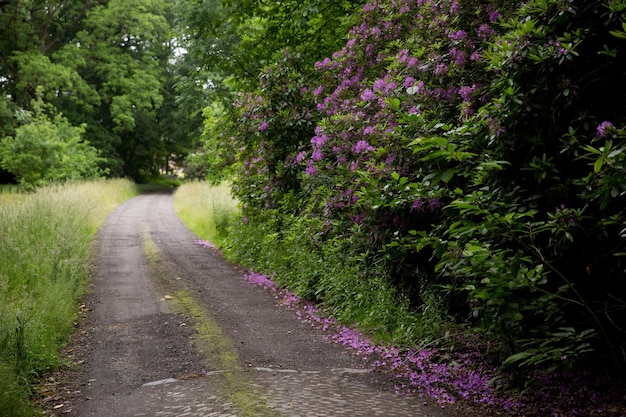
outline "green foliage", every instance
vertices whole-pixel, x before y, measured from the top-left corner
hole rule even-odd
[[[241,0],[227,0],[223,2],[228,9],[230,17],[236,24],[237,30],[241,33],[237,53],[242,54],[250,63],[258,66],[252,74],[256,75],[263,67],[281,59],[280,54],[285,48],[304,54],[303,58],[310,66],[317,60],[329,55],[342,46],[344,34],[348,32],[354,21],[353,16],[360,11],[364,1],[340,1],[310,0],[306,1],[290,0],[281,2]]]
[[[76,51],[72,48],[65,48],[55,54],[55,61],[67,61],[62,64],[52,60],[38,50],[16,51],[13,58],[15,64],[20,75],[19,80],[14,87],[20,91],[26,92],[32,96],[37,95],[38,98],[45,98],[46,102],[56,102],[59,96],[65,97],[68,102],[89,110],[98,105],[100,97],[93,87],[88,84],[77,72],[79,66],[86,64],[77,59]]]
[[[545,372],[552,372],[558,369],[572,369],[576,359],[586,354],[593,352],[591,345],[590,340],[594,335],[594,329],[585,330],[578,334],[573,328],[561,328],[556,332],[551,333],[539,339],[519,340],[526,350],[509,356],[503,363],[504,366],[510,366],[514,365],[523,369],[530,367],[546,367]]]
[[[51,118],[44,113],[44,103],[40,100],[34,103],[35,114],[26,116],[25,124],[17,128],[15,135],[3,138],[0,142],[0,159],[2,167],[14,174],[25,187],[30,188],[52,182],[74,180],[84,178],[96,178],[104,173],[98,166],[102,161],[96,149],[83,140],[84,126],[78,127],[73,126],[60,114],[55,115]]]
[[[352,14],[357,12],[364,1],[337,1],[329,2],[320,0],[275,2],[242,0],[206,1],[182,2],[178,6],[185,33],[189,38],[188,48],[193,59],[210,74],[210,80],[217,91],[225,87],[227,92],[232,86],[248,91],[256,86],[257,76],[265,67],[280,59],[283,49],[300,52],[309,65],[340,47],[345,33],[350,29]],[[205,77],[207,72],[199,72],[200,76]],[[207,79],[200,79],[201,84]]]
[[[283,153],[291,153],[296,138],[310,121],[301,118],[310,111],[310,94],[300,94],[294,87],[310,89],[313,82],[308,76],[314,62],[341,46],[342,38],[349,29],[353,15],[361,5],[362,1],[340,1],[336,2],[314,1],[261,2],[244,0],[217,1],[187,2],[180,5],[183,30],[187,37],[185,46],[189,51],[184,63],[194,68],[182,77],[180,86],[185,88],[181,95],[182,101],[194,100],[189,93],[201,86],[213,102],[206,107],[201,151],[195,152],[187,163],[191,176],[196,172],[205,173],[212,180],[220,181],[223,175],[229,175],[240,143],[252,140],[260,124],[251,119],[261,117],[263,111],[267,110],[275,121],[265,120],[273,126],[266,136],[280,131],[282,118],[286,129],[294,129],[293,134],[286,130],[276,144],[291,136],[290,143]],[[253,109],[245,105],[245,101],[264,94],[274,95],[264,105],[266,109]],[[242,122],[249,131],[246,138],[239,138],[238,131]],[[294,126],[286,119],[291,107],[299,111],[292,111]],[[277,88],[282,81],[286,83],[286,91],[282,92]],[[278,148],[274,148],[275,158],[283,158]],[[239,108],[231,112],[233,101]],[[248,156],[252,155],[252,149],[248,149]],[[240,163],[248,158],[239,158]]]
[[[52,57],[71,40],[79,29],[85,13],[102,0],[71,1],[63,0],[49,0],[45,2],[28,0],[16,2],[3,2],[1,6],[0,21],[0,75],[5,78],[0,87],[17,106],[28,106],[31,99],[35,97],[37,85],[50,85],[50,97],[57,93],[74,100],[78,97],[89,100],[84,89],[84,82],[77,77],[72,67],[59,66]]]
[[[506,176],[481,177],[473,181],[480,189],[454,190],[449,208],[450,221],[438,235],[447,237],[448,248],[436,268],[455,281],[458,289],[469,290],[470,306],[479,307],[490,324],[498,327],[497,335],[503,336],[519,360],[517,365],[546,367],[567,366],[594,350],[613,356],[612,368],[623,370],[623,360],[613,349],[625,342],[614,324],[623,301],[613,279],[595,274],[592,267],[604,270],[620,263],[614,252],[624,243],[614,222],[624,223],[620,200],[624,192],[617,183],[621,169],[610,168],[621,158],[620,130],[599,122],[620,117],[606,101],[608,96],[624,97],[624,90],[618,87],[624,76],[615,70],[622,65],[624,46],[611,37],[608,29],[621,18],[609,15],[604,6],[584,4],[568,9],[560,2],[538,1],[529,3],[503,22],[501,35],[491,43],[485,54],[487,65],[495,73],[489,90],[490,100],[459,130],[474,132],[485,122],[491,133],[490,141],[476,153],[507,161]],[[556,328],[592,328],[600,337],[590,347],[575,338],[563,338],[559,341],[570,350],[569,354],[557,355],[553,343]],[[584,32],[580,29],[596,14],[608,19]],[[609,182],[597,181],[605,163]],[[607,49],[622,52],[612,57],[601,53]],[[530,335],[537,341],[530,348],[525,338]],[[568,361],[558,359],[567,355]]]
[[[429,280],[442,288],[441,296],[449,300],[451,311],[501,341],[506,364],[549,370],[570,367],[593,351],[612,357],[613,370],[623,369],[624,361],[614,348],[625,343],[621,331],[613,326],[624,304],[615,280],[593,273],[592,266],[623,276],[616,253],[624,243],[617,226],[624,223],[620,200],[624,196],[621,186],[622,130],[602,120],[617,120],[620,116],[604,101],[608,95],[622,101],[625,91],[620,87],[624,74],[615,71],[622,65],[624,46],[611,37],[608,29],[620,19],[598,4],[567,9],[562,2],[532,1],[500,21],[496,36],[485,45],[483,62],[464,66],[446,77],[436,74],[422,76],[419,90],[471,80],[473,94],[457,108],[470,111],[457,116],[445,102],[418,101],[419,112],[408,111],[399,118],[400,126],[393,134],[407,145],[418,163],[405,175],[393,174],[390,182],[376,182],[359,195],[375,207],[397,212],[402,205],[436,198],[444,207],[435,224],[421,224],[419,229],[398,230],[383,252],[394,261],[411,254],[428,260],[421,268],[433,268]],[[555,329],[577,327],[600,336],[591,342],[582,344],[578,337],[560,337],[557,344]],[[404,102],[413,104],[418,89],[408,88],[389,104],[400,113]],[[597,13],[609,20],[585,33],[579,28]],[[427,43],[438,46],[450,40],[430,39]],[[601,54],[607,48],[618,54],[611,56]],[[440,36],[431,31],[427,36]]]
[[[364,299],[345,288],[394,288],[394,297],[407,300],[414,311],[427,311],[436,299],[441,314],[498,342],[503,362],[523,368],[555,369],[582,366],[592,351],[605,368],[623,376],[626,368],[622,352],[626,339],[618,323],[624,321],[624,195],[624,113],[618,104],[625,100],[624,2],[532,0],[518,7],[507,1],[386,1],[367,4],[343,47],[311,68],[310,57],[298,55],[300,44],[285,55],[274,54],[252,93],[240,95],[232,113],[220,113],[219,123],[211,123],[211,150],[223,146],[238,159],[234,188],[250,224],[245,227],[254,243],[238,235],[232,246],[242,247],[242,260],[257,255],[265,273],[274,272],[305,297],[330,300],[348,310],[346,299]],[[261,5],[252,17],[237,9],[238,23],[256,22],[238,41],[275,39],[263,32],[275,21],[263,13],[274,10],[272,5]],[[277,246],[289,244],[291,238],[309,254],[319,253],[325,267],[312,263],[309,274],[292,272],[303,270],[296,248],[283,256]],[[323,278],[342,276],[332,266],[354,259],[346,286],[334,287]],[[276,16],[304,16],[304,10],[320,4],[307,1],[296,7],[289,3]],[[289,26],[279,33],[306,33]]]
[[[0,138],[12,134],[20,122],[9,114],[15,109],[33,110],[30,102],[37,97],[55,107],[75,126],[84,126],[86,137],[105,159],[105,165],[111,176],[129,176],[141,181],[170,170],[171,161],[181,163],[195,136],[199,136],[201,102],[192,113],[177,102],[175,85],[181,49],[177,49],[172,28],[177,15],[174,5],[160,0],[70,1],[39,1],[4,2],[0,15],[0,90],[8,106],[1,105]],[[44,93],[38,93],[39,86],[44,86]]]
[[[412,309],[408,299],[384,279],[385,272],[374,267],[366,269],[355,259],[346,259],[345,254],[349,251],[347,242],[331,241],[321,244],[309,231],[315,226],[305,218],[286,219],[274,210],[266,210],[267,219],[251,221],[244,218],[242,222],[231,227],[225,251],[227,257],[254,270],[274,277],[277,282],[293,291],[301,298],[317,302],[330,315],[349,325],[356,325],[374,339],[405,347],[413,346],[417,339],[424,345],[443,335],[445,326],[440,318],[439,305],[433,300],[419,312]]]
[[[92,65],[89,72],[83,74],[95,84],[102,101],[108,105],[110,119],[113,123],[112,130],[119,132],[132,131],[137,124],[137,118],[143,113],[151,113],[162,104],[161,83],[163,60],[170,57],[164,44],[167,40],[169,26],[163,14],[163,4],[158,1],[145,0],[129,5],[127,1],[115,0],[91,10],[84,22],[84,29],[76,34],[76,41],[79,46],[67,45],[70,51],[76,53]]]
[[[313,97],[309,87],[311,83],[306,74],[298,70],[302,57],[298,54],[293,55],[285,51],[280,62],[266,68],[260,76],[260,87],[258,92],[241,95],[235,103],[235,125],[237,132],[232,146],[239,151],[236,154],[238,169],[233,186],[235,193],[251,215],[259,209],[274,207],[284,198],[300,191],[300,181],[298,177],[302,169],[297,162],[299,154],[314,133],[315,122]]]
[[[233,167],[236,161],[236,141],[233,135],[236,131],[230,113],[217,101],[204,109],[204,122],[205,126],[201,138],[202,150],[191,154],[187,157],[185,165],[185,175],[193,179],[206,179],[216,184],[233,175]]]
[[[137,2],[117,0],[93,7],[82,22],[82,30],[77,33],[73,42],[64,47],[62,57],[66,59],[62,64],[70,66],[75,65],[76,55],[84,62],[78,69],[81,77],[87,81],[98,94],[100,105],[91,113],[70,114],[73,119],[87,124],[87,131],[93,145],[103,150],[103,156],[120,161],[120,169],[116,171],[114,165],[110,166],[113,175],[127,175],[139,181],[145,181],[167,167],[174,145],[163,137],[161,124],[176,123],[172,118],[176,113],[158,113],[165,100],[164,90],[167,70],[172,52],[170,25],[166,18],[166,4],[159,0],[144,0]],[[174,96],[167,96],[172,101]]]
[[[248,69],[248,65],[256,65],[254,61],[240,58],[246,51],[237,51],[239,36],[230,18],[230,9],[219,0],[206,0],[202,1],[188,1],[178,2],[177,7],[180,21],[179,26],[187,41],[185,45],[189,51],[189,59],[194,63],[194,67],[205,69],[198,74],[202,77],[207,76],[207,72],[211,76],[210,80],[203,78],[196,78],[192,72],[187,74],[191,79],[191,83],[196,82],[203,84],[209,81],[213,84],[233,75],[243,78],[250,76],[255,72]],[[219,88],[220,86],[212,85]]]
[[[7,364],[0,360],[0,388],[3,388],[0,392],[0,414],[4,416],[19,417],[33,417],[36,415],[31,405],[28,400],[28,394],[21,382],[16,376],[13,369]]]

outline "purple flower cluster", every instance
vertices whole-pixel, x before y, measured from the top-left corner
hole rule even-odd
[[[199,239],[194,242],[196,245],[208,248],[212,250],[218,251],[219,250],[217,246],[210,242],[205,240]]]
[[[361,221],[367,216],[371,228],[386,228],[385,222],[393,217],[382,211],[364,216],[364,208],[375,206],[377,195],[364,193],[354,205],[340,195],[345,189],[368,190],[371,184],[385,184],[394,172],[406,177],[419,170],[419,159],[414,157],[403,139],[406,134],[421,134],[407,129],[405,115],[441,114],[450,119],[465,120],[476,112],[485,101],[486,93],[474,74],[484,74],[480,57],[482,46],[497,35],[493,25],[501,14],[491,6],[477,16],[474,10],[465,11],[461,3],[454,0],[400,0],[391,2],[373,1],[364,7],[362,23],[352,29],[345,47],[315,64],[322,83],[315,90],[316,107],[324,119],[318,124],[306,154],[300,153],[293,158],[303,167],[307,187],[322,194],[318,197],[327,201],[325,214],[333,225],[339,220],[354,223],[354,219]],[[417,213],[422,209],[410,201],[426,201],[429,208],[434,209],[442,205],[425,189],[426,194],[407,197],[404,207],[405,213]],[[498,120],[492,117],[486,124],[496,137],[503,132]],[[441,44],[425,53],[421,45]],[[337,186],[331,189],[326,186],[328,177]],[[462,79],[474,79],[474,83],[458,84]]]
[[[251,284],[258,286],[276,293],[279,288],[277,284],[266,276],[264,275],[252,272],[247,272],[243,277],[244,281]]]
[[[314,304],[302,300],[292,292],[281,288],[267,276],[253,272],[247,272],[243,278],[245,282],[262,287],[267,290],[284,305],[293,310],[300,320],[326,332],[328,340],[349,348],[369,363],[373,370],[389,372],[397,378],[397,392],[403,394],[411,394],[415,393],[436,399],[441,405],[453,402],[458,398],[484,404],[501,406],[510,409],[521,406],[520,404],[496,398],[495,390],[489,382],[496,376],[496,369],[480,370],[480,354],[476,352],[469,354],[442,352],[435,349],[417,349],[402,351],[394,347],[376,343],[358,330],[341,324],[331,317],[326,317]]]
[[[376,149],[365,140],[359,140],[352,150],[354,154],[362,154],[370,152],[372,152]]]
[[[614,126],[611,122],[607,121],[604,121],[597,126],[597,137],[602,138],[606,137],[610,130],[614,128]]]

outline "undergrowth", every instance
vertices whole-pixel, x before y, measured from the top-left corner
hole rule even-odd
[[[615,391],[607,391],[603,382],[585,374],[552,372],[547,376],[536,375],[534,384],[523,391],[511,390],[506,380],[513,375],[499,367],[498,346],[482,333],[456,324],[442,312],[447,308],[433,294],[420,305],[414,305],[389,282],[387,273],[373,262],[350,256],[349,244],[310,233],[310,219],[294,216],[288,221],[265,209],[266,218],[252,220],[241,216],[235,211],[231,212],[230,228],[227,235],[217,236],[223,243],[220,247],[227,258],[250,269],[243,279],[267,289],[282,297],[281,303],[295,309],[301,319],[330,332],[329,339],[353,349],[362,357],[378,358],[373,365],[374,369],[394,375],[399,393],[426,395],[443,405],[460,401],[489,409],[502,415],[551,416],[619,416],[621,408]],[[211,242],[197,241],[199,245],[214,246]],[[208,184],[197,183],[197,187],[212,187]],[[179,200],[184,194],[177,194]]]
[[[377,340],[401,346],[414,346],[416,340],[425,345],[443,337],[450,326],[442,319],[439,307],[434,298],[417,308],[411,306],[407,297],[402,295],[386,278],[385,272],[374,265],[364,270],[364,263],[357,259],[346,259],[346,243],[333,240],[321,244],[310,237],[308,220],[294,216],[279,227],[270,210],[265,218],[252,221],[239,215],[235,200],[228,194],[226,185],[213,186],[208,183],[195,182],[181,186],[176,192],[174,205],[188,227],[202,238],[208,240],[220,248],[228,259],[259,272],[273,277],[282,286],[289,289],[302,298],[316,303],[342,323],[357,326]]]

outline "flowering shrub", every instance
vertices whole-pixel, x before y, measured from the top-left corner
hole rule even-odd
[[[436,270],[446,259],[447,252],[443,238],[451,225],[457,225],[457,217],[450,213],[450,205],[473,186],[479,190],[490,176],[495,180],[506,162],[491,157],[486,149],[488,138],[501,135],[500,122],[479,111],[490,99],[491,74],[483,57],[490,42],[495,40],[499,13],[494,2],[477,12],[471,3],[418,1],[403,1],[390,4],[372,3],[365,7],[363,23],[353,29],[345,47],[330,58],[317,63],[323,82],[315,92],[318,98],[318,109],[325,117],[317,126],[306,165],[305,184],[311,187],[313,200],[326,202],[319,214],[327,219],[325,234],[351,237],[353,251],[370,253],[365,262],[387,265],[390,279],[410,294],[415,306],[423,308],[435,285],[449,287],[453,312],[460,316],[467,315],[466,295],[458,295],[446,268],[440,273]],[[501,304],[505,305],[514,294],[501,292]],[[483,271],[466,269],[463,274],[480,275]],[[487,320],[501,322],[493,313]]]
[[[387,3],[373,2],[365,7],[363,23],[352,30],[345,48],[317,64],[323,80],[315,92],[323,119],[317,126],[305,162],[304,183],[319,206],[319,215],[326,218],[326,234],[350,237],[354,250],[370,253],[368,262],[386,262],[392,280],[409,291],[417,307],[428,289],[449,300],[451,313],[478,326],[502,342],[504,356],[514,354],[507,363],[528,366],[540,365],[548,370],[571,367],[577,359],[595,348],[611,356],[615,345],[624,345],[624,338],[610,321],[622,314],[623,298],[612,298],[625,290],[605,273],[619,270],[624,219],[619,208],[624,189],[619,184],[623,148],[613,141],[623,138],[610,120],[620,119],[615,108],[599,97],[614,97],[609,103],[621,102],[624,92],[611,86],[620,85],[624,75],[617,72],[624,43],[609,32],[623,17],[621,8],[614,2],[605,4],[531,0],[518,9],[506,10],[507,2],[466,2],[403,1]],[[603,23],[594,23],[587,32],[581,28],[596,16],[603,16]],[[577,336],[557,331],[559,327],[573,327]],[[611,139],[598,148],[593,143],[609,135]],[[535,343],[552,334],[549,345]],[[604,283],[590,285],[590,274]],[[613,356],[623,370],[624,358]],[[574,350],[573,340],[585,347]]]
[[[323,213],[339,234],[356,228],[364,237],[359,249],[383,247],[400,234],[425,228],[440,221],[445,198],[466,175],[456,175],[451,167],[473,156],[462,149],[462,144],[449,144],[442,134],[455,122],[464,120],[475,111],[485,94],[479,94],[479,85],[486,83],[484,68],[480,55],[480,38],[494,33],[490,25],[498,14],[489,7],[477,14],[474,9],[463,11],[457,1],[436,2],[404,1],[387,5],[383,3],[371,3],[365,7],[363,22],[352,30],[346,46],[330,58],[318,63],[317,68],[323,75],[322,84],[316,91],[319,109],[326,118],[317,126],[308,161],[306,183],[312,185],[316,199],[327,201]],[[446,149],[418,158],[414,157],[417,152],[442,147]],[[327,175],[334,179],[332,188],[325,187]]]
[[[264,71],[259,92],[242,97],[238,122],[241,170],[235,187],[246,208],[245,215],[272,221],[278,241],[286,224],[301,216],[312,245],[333,242],[344,257],[360,262],[362,270],[380,273],[410,298],[413,308],[425,313],[434,297],[444,306],[443,314],[499,343],[501,360],[510,370],[564,372],[585,365],[591,351],[604,368],[622,377],[626,374],[625,337],[618,323],[626,321],[623,255],[626,240],[623,107],[626,63],[623,24],[626,8],[621,1],[530,0],[518,6],[499,0],[379,0],[364,6],[361,22],[351,30],[344,48],[316,64],[314,75],[298,68],[297,60],[289,56]],[[333,297],[316,278],[307,282],[309,293],[328,301]]]
[[[312,134],[315,122],[311,95],[307,86],[306,76],[297,69],[299,56],[285,51],[282,61],[267,67],[260,77],[260,89],[255,93],[241,93],[234,105],[236,109],[237,140],[240,147],[237,155],[240,165],[234,188],[236,194],[246,207],[248,215],[252,215],[260,209],[275,207],[287,194],[299,192],[298,174],[301,170],[298,163],[301,157],[299,154],[305,142]]]

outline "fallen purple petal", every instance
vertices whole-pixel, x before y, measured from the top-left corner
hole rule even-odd
[[[321,309],[310,302],[303,300],[289,290],[282,288],[267,276],[253,272],[246,272],[243,278],[245,282],[262,287],[267,290],[286,307],[293,311],[298,319],[326,332],[325,339],[349,348],[369,364],[372,370],[394,375],[397,382],[394,390],[400,395],[417,395],[434,399],[442,407],[460,400],[523,416],[526,404],[544,403],[545,416],[556,417],[564,416],[579,417],[587,416],[586,410],[576,409],[571,400],[586,395],[588,402],[593,401],[598,416],[618,416],[608,412],[608,406],[590,392],[589,382],[583,374],[578,376],[555,373],[545,376],[541,383],[549,389],[530,392],[512,399],[505,393],[499,394],[494,383],[499,375],[499,369],[485,358],[484,352],[470,340],[459,340],[458,350],[432,348],[401,350],[396,347],[376,343],[357,329],[340,324],[334,318],[325,316]]]

